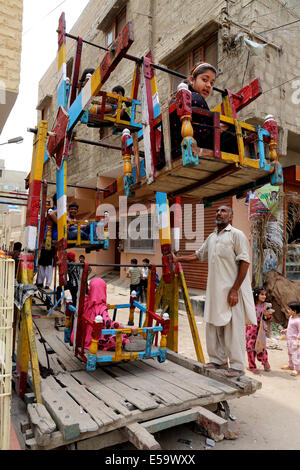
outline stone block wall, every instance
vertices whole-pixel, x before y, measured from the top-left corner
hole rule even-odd
[[[8,0],[0,2],[0,132],[1,132],[18,95],[20,79],[20,69],[22,42],[22,29],[23,7],[23,0]]]
[[[20,73],[20,61],[22,37],[22,22],[23,0],[9,0],[0,3],[0,81],[4,82],[7,90],[17,93],[19,89]]]

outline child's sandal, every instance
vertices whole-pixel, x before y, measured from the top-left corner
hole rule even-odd
[[[290,366],[286,365],[284,366],[282,366],[281,369],[284,370],[293,370]]]
[[[295,370],[293,370],[290,374],[291,376],[295,376],[299,375],[299,371]]]
[[[246,369],[253,373],[257,375],[260,375],[260,370],[256,368],[248,368]]]

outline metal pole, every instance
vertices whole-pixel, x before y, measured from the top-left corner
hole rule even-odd
[[[109,144],[96,141],[93,141],[85,139],[74,137],[74,141],[81,143],[103,147],[120,151],[122,151],[122,147]],[[143,151],[139,151],[140,156],[144,156],[144,152]],[[108,190],[104,190],[102,191],[106,191]]]
[[[187,79],[188,77],[180,73],[162,66],[155,64],[151,62],[150,65],[151,66],[156,69],[170,74],[176,76],[180,78]],[[141,64],[143,62],[142,58],[137,57],[129,54],[125,54],[124,58]],[[110,49],[82,39],[82,42],[105,51],[109,51]],[[66,33],[65,36],[75,40],[78,41],[79,37]],[[216,87],[213,87],[214,90],[223,94],[227,94],[226,90],[222,90]],[[59,30],[56,31],[59,32]]]
[[[121,151],[123,149],[119,146],[117,146],[100,142],[94,141],[89,140],[76,137],[74,137],[73,141],[78,142],[93,145],[94,145],[107,148]]]
[[[26,193],[11,192],[9,191],[0,190],[0,193],[2,193],[1,196],[2,194],[17,195],[19,197],[25,196],[23,197],[28,197],[28,194]]]
[[[94,267],[145,267],[145,265],[141,265],[123,264],[93,264],[87,263],[89,266]],[[84,263],[68,262],[68,265],[80,266],[84,266]],[[155,265],[155,267],[166,267],[166,265]],[[149,268],[153,267],[152,266],[151,264],[146,266]]]
[[[10,196],[2,194],[0,194],[0,197],[3,197],[5,199],[23,200],[27,200],[28,198],[29,197],[24,197]]]
[[[95,191],[106,192],[110,190],[105,189],[101,189],[88,187],[84,186],[77,185],[67,184],[67,187],[82,189],[86,189]],[[47,181],[47,184],[52,185],[56,185],[56,183],[55,182],[51,182]]]
[[[13,204],[9,201],[6,202],[0,201],[0,204],[7,205],[14,205],[23,206],[27,207],[27,204],[25,203],[19,203]]]

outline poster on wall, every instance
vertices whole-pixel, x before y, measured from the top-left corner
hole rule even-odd
[[[262,217],[265,214],[269,212],[269,211],[265,205],[261,202],[259,198],[254,196],[249,199],[249,204],[248,208],[249,212],[249,220],[251,220]]]
[[[250,194],[249,199],[249,211],[248,215],[250,220],[262,217],[265,214],[270,212],[276,219],[278,215],[279,201],[279,186],[272,186],[270,183],[260,188],[253,192],[255,193]]]
[[[268,184],[260,188],[255,191],[256,194],[259,199],[271,213],[276,219],[278,215],[279,201],[279,186],[274,186],[270,184]]]

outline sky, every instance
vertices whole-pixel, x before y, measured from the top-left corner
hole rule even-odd
[[[15,170],[29,172],[31,167],[33,137],[32,133],[27,132],[27,128],[34,128],[37,124],[38,82],[44,74],[49,66],[56,57],[57,51],[57,31],[59,16],[65,11],[67,32],[68,33],[90,0],[24,0],[21,67],[19,95],[0,136],[0,144],[14,137],[21,136],[25,139],[23,143],[4,145],[0,146],[0,159],[5,159],[5,166],[7,170]]]

